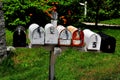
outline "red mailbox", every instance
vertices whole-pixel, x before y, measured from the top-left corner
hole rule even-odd
[[[72,46],[80,46],[80,47],[84,46],[84,35],[83,31],[73,26],[68,26],[67,28],[72,34]]]

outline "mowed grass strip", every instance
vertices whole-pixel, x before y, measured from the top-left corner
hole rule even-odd
[[[100,23],[108,24],[113,25],[120,25],[120,18],[116,18],[118,19],[105,20],[106,21],[100,21]]]

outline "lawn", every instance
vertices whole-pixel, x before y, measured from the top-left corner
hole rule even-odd
[[[61,52],[63,53],[59,55],[56,60],[55,68],[55,72],[56,80],[120,80],[120,39],[119,30],[117,29],[102,29],[103,32],[116,38],[116,49],[115,53],[111,53],[95,52],[87,52],[79,51],[73,48],[68,48],[65,50]],[[0,80],[48,80],[49,74],[49,60],[50,52],[43,47],[40,47],[36,48],[16,48],[16,50],[10,53],[7,59],[4,61],[3,62],[0,67]],[[6,30],[6,39],[7,45],[12,45],[12,36],[13,32]]]
[[[100,21],[100,23],[109,24],[116,25],[120,25],[120,18],[116,18],[118,19],[105,20],[106,21]]]

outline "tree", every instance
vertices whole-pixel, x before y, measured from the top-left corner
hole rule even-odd
[[[4,6],[3,8],[4,12],[4,16],[6,24],[6,28],[8,28],[8,29],[13,31],[16,27],[20,25],[26,27],[24,28],[28,28],[29,26],[32,22],[36,23],[36,22],[40,24],[42,24],[46,21],[43,19],[46,19],[44,15],[43,11],[47,6],[46,2],[47,4],[47,2],[43,0],[3,0],[3,4]],[[29,15],[32,14],[32,16]]]
[[[2,59],[3,60],[7,55],[6,43],[5,34],[5,26],[3,13],[2,8],[2,2],[0,0],[0,63]]]

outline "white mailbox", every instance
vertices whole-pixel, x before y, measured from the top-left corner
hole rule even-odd
[[[57,29],[59,33],[58,44],[60,45],[67,46],[71,45],[72,34],[71,33],[68,29],[67,31],[67,28],[63,27],[65,26],[59,25],[58,24]]]
[[[59,34],[57,28],[52,25],[54,24],[49,23],[45,25],[45,44],[49,44],[51,45],[54,44],[52,45],[58,44],[58,36]]]
[[[86,49],[89,50],[94,50],[99,51],[100,49],[101,41],[101,39],[100,35],[99,35],[92,31],[88,29],[85,29],[83,30],[84,34],[84,40],[86,45],[85,46]]]
[[[44,45],[45,33],[44,28],[39,26],[38,24],[34,23],[30,25],[29,28],[29,35],[28,36],[30,40],[30,46],[35,45]]]

